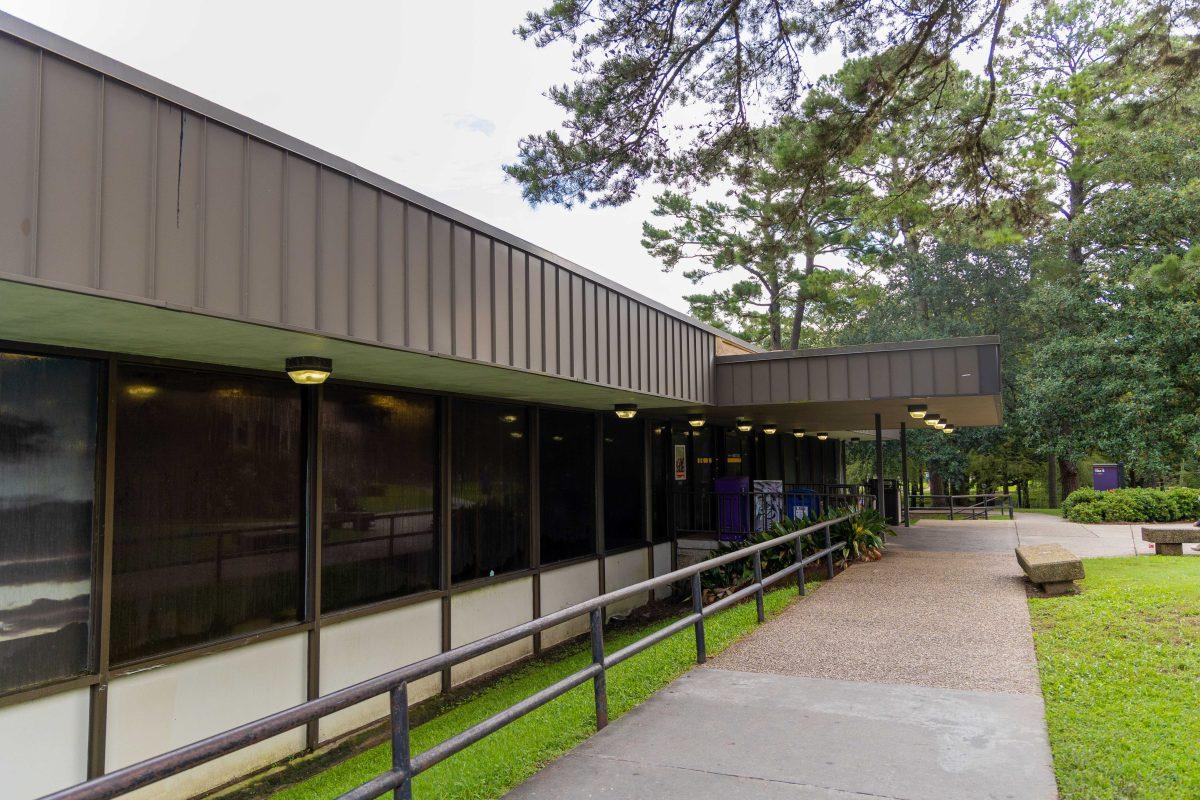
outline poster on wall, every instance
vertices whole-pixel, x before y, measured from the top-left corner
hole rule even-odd
[[[676,481],[683,481],[687,479],[687,447],[683,444],[676,444],[674,447],[674,476]]]
[[[754,531],[769,531],[775,523],[783,517],[783,482],[778,480],[755,480],[753,484],[754,496]]]

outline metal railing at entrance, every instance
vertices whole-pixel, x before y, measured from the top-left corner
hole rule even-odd
[[[805,594],[804,567],[822,560],[829,579],[834,575],[834,553],[845,545],[832,537],[832,527],[851,518],[857,509],[848,509],[846,513],[780,536],[619,589],[296,706],[52,794],[41,800],[108,800],[165,779],[380,695],[389,694],[392,761],[389,771],[339,796],[338,800],[368,800],[391,790],[394,800],[412,798],[412,779],[467,747],[589,680],[593,683],[597,729],[608,724],[607,670],[690,626],[694,631],[697,663],[706,662],[705,619],[726,608],[754,596],[759,623],[765,621],[764,592],[770,586],[796,574],[799,594]],[[589,615],[592,663],[417,755],[411,755],[408,684],[585,614]],[[614,652],[604,654],[603,607],[654,589],[685,580],[690,580],[692,612]],[[701,581],[701,573],[747,557],[753,559],[754,581],[732,593],[705,606]],[[796,542],[793,563],[765,577],[762,573],[762,552]],[[815,545],[820,537],[820,546],[805,557],[803,542],[810,539]]]
[[[782,489],[773,491],[753,490],[742,491],[692,490],[673,491],[669,494],[671,527],[676,537],[689,538],[695,537],[714,538],[723,541],[740,541],[757,532],[771,531],[775,523],[787,519],[799,522],[818,519],[834,510],[858,511],[875,505],[874,495],[847,491],[827,492],[799,486],[785,485]]]
[[[947,514],[950,520],[959,519],[963,520],[988,519],[993,515],[1003,518],[1013,519],[1013,505],[1011,493],[977,493],[975,494],[909,494],[908,499],[908,510],[911,515],[926,514]]]

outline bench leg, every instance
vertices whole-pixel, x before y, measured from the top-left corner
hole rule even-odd
[[[1075,593],[1076,587],[1073,581],[1062,581],[1060,582],[1048,582],[1040,585],[1041,589],[1046,596],[1058,596]]]
[[[1161,543],[1155,545],[1156,554],[1161,555],[1168,555],[1179,556],[1183,555],[1183,547],[1182,543]]]

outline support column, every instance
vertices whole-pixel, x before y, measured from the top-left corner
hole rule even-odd
[[[319,385],[303,387],[305,451],[305,492],[306,496],[305,543],[305,619],[309,626],[307,641],[306,695],[308,700],[313,700],[320,696],[320,646],[322,595],[322,548],[321,544],[323,511],[322,462],[322,446],[320,428],[320,415],[323,387]],[[319,746],[319,720],[313,720],[306,724],[306,747],[310,752]]]
[[[877,413],[874,415],[875,431],[875,467],[877,510],[886,517],[886,507],[884,495],[883,456],[883,445],[881,415]]]
[[[906,424],[902,422],[899,429],[901,457],[901,476],[900,511],[904,527],[910,527],[910,519],[908,498],[909,482],[907,452]]]

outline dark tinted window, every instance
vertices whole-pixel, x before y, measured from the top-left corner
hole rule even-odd
[[[604,444],[604,504],[605,544],[607,551],[634,544],[644,544],[644,457],[643,426],[640,420],[621,420],[614,415],[605,415],[603,436]]]
[[[88,637],[89,633],[99,379],[99,365],[78,359],[0,353],[0,693],[84,673],[89,669]]]
[[[734,429],[728,429],[724,436],[724,476],[751,476],[753,472],[751,439],[752,433],[743,433]]]
[[[331,385],[325,388],[321,412],[323,505],[322,608],[331,611],[433,588],[437,579],[436,527],[434,523],[437,434],[435,402],[432,398]]]
[[[121,365],[117,390],[116,468],[111,657],[119,663],[299,620],[302,552],[301,508],[302,440],[299,388],[288,382],[213,373]]]
[[[593,415],[546,410],[540,413],[540,454],[541,562],[548,563],[595,553],[595,463],[594,420]]]
[[[529,447],[526,411],[523,407],[455,400],[452,407],[451,489],[452,577],[454,581],[464,581],[529,567]]]

